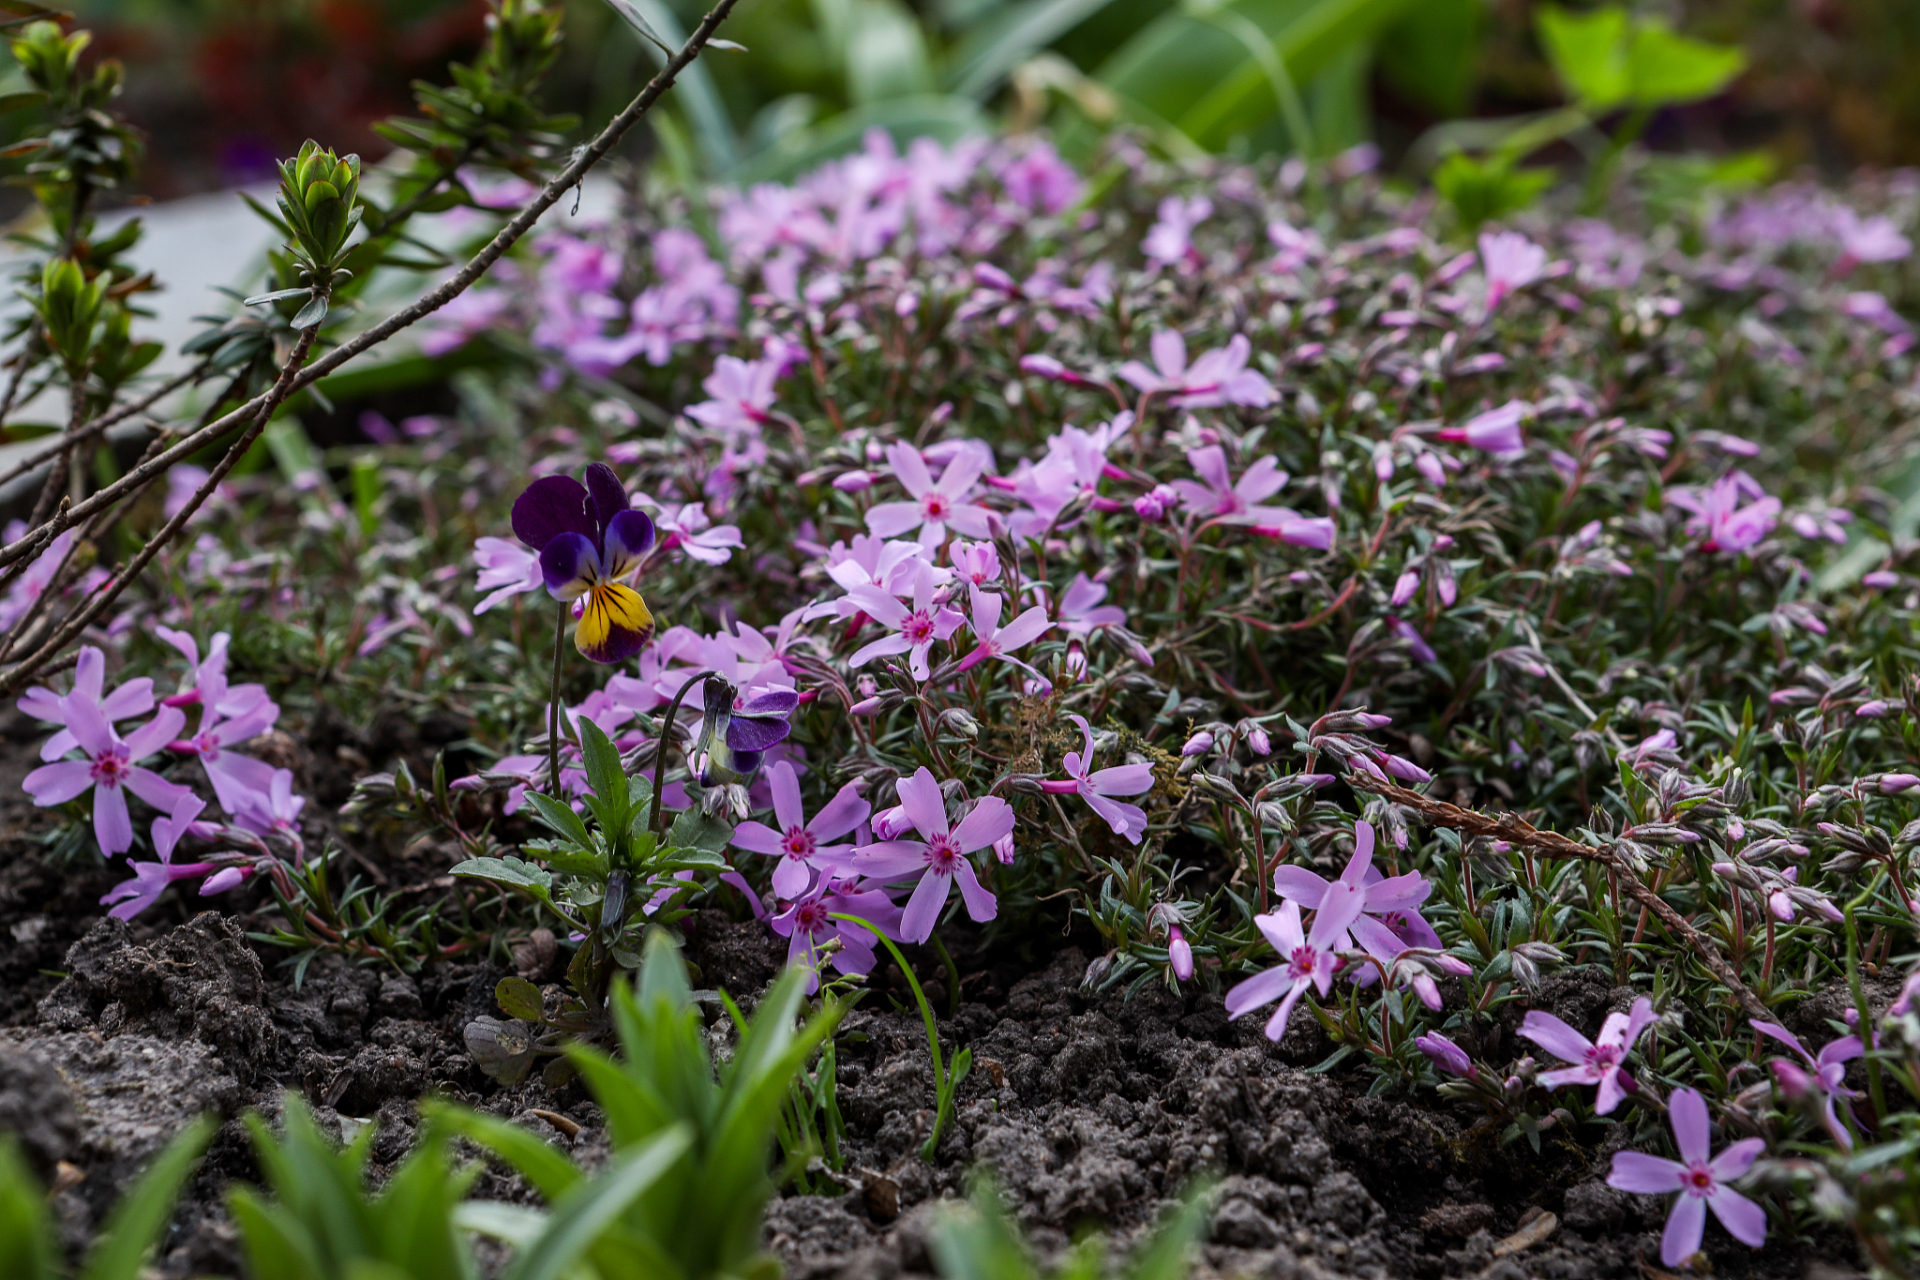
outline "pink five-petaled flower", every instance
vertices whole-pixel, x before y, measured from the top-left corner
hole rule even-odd
[[[1543,1073],[1538,1080],[1552,1090],[1566,1084],[1597,1084],[1594,1112],[1604,1115],[1612,1112],[1625,1095],[1625,1086],[1632,1083],[1622,1068],[1623,1060],[1655,1017],[1649,998],[1636,999],[1630,1013],[1609,1012],[1595,1041],[1591,1041],[1554,1015],[1536,1010],[1526,1014],[1518,1033],[1572,1066]]]
[[[1330,887],[1308,933],[1303,931],[1300,903],[1288,900],[1278,913],[1256,915],[1253,921],[1281,957],[1283,964],[1241,982],[1225,995],[1225,1007],[1233,1020],[1276,999],[1282,1003],[1265,1026],[1266,1037],[1277,1042],[1283,1037],[1294,1008],[1310,983],[1325,997],[1331,986],[1336,952],[1361,912],[1364,896],[1355,886],[1339,881]]]
[[[1844,1149],[1852,1150],[1854,1139],[1837,1114],[1837,1099],[1861,1097],[1859,1092],[1845,1088],[1846,1063],[1865,1054],[1864,1044],[1858,1035],[1841,1037],[1824,1046],[1817,1057],[1811,1054],[1797,1036],[1778,1024],[1754,1020],[1751,1024],[1755,1031],[1779,1041],[1793,1050],[1812,1072],[1786,1059],[1777,1059],[1771,1064],[1784,1094],[1793,1100],[1817,1089],[1824,1097],[1824,1123],[1834,1141]]]
[[[69,707],[76,702],[87,702],[110,723],[146,714],[154,707],[152,679],[144,677],[129,680],[103,697],[105,662],[103,651],[93,645],[81,646],[77,661],[72,691],[63,696],[41,686],[30,687],[18,702],[18,709],[31,717],[62,727],[42,746],[41,759],[46,762],[59,760],[76,747],[77,740],[69,726]]]
[[[849,664],[857,669],[876,657],[908,652],[910,670],[917,680],[926,680],[930,673],[929,651],[934,640],[946,641],[965,619],[963,615],[944,606],[935,607],[932,600],[935,583],[934,568],[923,561],[918,563],[912,587],[914,601],[911,610],[892,594],[871,585],[857,585],[849,590],[846,597],[877,622],[893,632],[869,643],[854,653]]]
[[[488,536],[475,539],[474,560],[479,572],[474,589],[489,593],[472,609],[475,615],[484,613],[512,596],[538,590],[545,584],[537,553],[506,539]]]
[[[158,809],[170,813],[185,790],[137,763],[155,754],[184,727],[185,716],[177,708],[162,706],[155,718],[122,739],[94,700],[69,698],[66,703],[67,727],[86,759],[57,761],[30,772],[22,785],[40,807],[72,801],[90,789],[94,791],[94,829],[101,851],[110,857],[127,851],[132,845],[133,829],[123,787]]]
[[[783,760],[773,765],[767,774],[778,830],[757,821],[745,821],[734,828],[732,843],[739,848],[780,859],[772,877],[772,889],[782,899],[795,900],[807,891],[815,869],[828,873],[854,851],[850,845],[835,845],[830,842],[853,831],[873,811],[870,803],[859,795],[850,782],[834,795],[810,822],[802,805],[797,775],[791,763]]]
[[[1780,499],[1764,494],[1750,502],[1741,503],[1752,491],[1738,474],[1720,477],[1705,492],[1680,485],[1668,491],[1666,500],[1690,514],[1686,528],[1701,539],[1697,550],[1710,554],[1717,552],[1739,553],[1747,550],[1765,538],[1775,527],[1782,508]]]
[[[1436,438],[1451,443],[1464,443],[1472,447],[1497,456],[1505,456],[1523,452],[1526,445],[1520,427],[1524,418],[1533,408],[1527,401],[1513,400],[1497,408],[1486,411],[1470,419],[1460,427],[1443,429],[1437,433]]]
[[[1387,878],[1372,865],[1376,839],[1373,824],[1361,819],[1355,822],[1355,851],[1336,883],[1350,886],[1361,894],[1361,913],[1350,927],[1356,942],[1384,965],[1408,947],[1440,948],[1441,940],[1417,909],[1431,893],[1431,885],[1418,871]],[[1304,909],[1320,909],[1334,886],[1309,868],[1288,865],[1275,870],[1274,887],[1283,899],[1296,902]]]
[[[1262,506],[1263,501],[1285,486],[1289,478],[1271,454],[1251,463],[1237,481],[1232,478],[1224,450],[1216,444],[1188,450],[1187,458],[1200,480],[1179,479],[1170,482],[1180,495],[1184,506],[1206,517],[1210,523],[1245,525],[1272,523],[1294,518],[1294,513],[1284,508]]]
[[[956,451],[935,483],[921,451],[902,441],[887,448],[887,458],[895,476],[912,499],[878,504],[865,513],[868,530],[882,538],[894,538],[918,527],[922,544],[934,548],[944,541],[949,527],[968,538],[981,539],[990,536],[988,508],[967,501],[987,461],[979,450],[967,449]]]
[[[1669,1117],[1681,1158],[1678,1162],[1635,1151],[1616,1152],[1607,1183],[1617,1189],[1640,1194],[1681,1193],[1672,1206],[1662,1240],[1662,1264],[1676,1268],[1698,1251],[1703,1237],[1706,1213],[1709,1208],[1734,1238],[1758,1249],[1766,1238],[1766,1214],[1758,1205],[1726,1184],[1743,1177],[1766,1145],[1761,1138],[1750,1138],[1732,1144],[1712,1158],[1710,1121],[1705,1101],[1697,1091],[1680,1087],[1669,1099]]]
[[[797,898],[767,922],[774,932],[789,938],[788,966],[804,962],[811,970],[808,992],[818,991],[819,947],[836,938],[841,946],[832,954],[831,965],[842,973],[861,977],[873,970],[875,934],[862,926],[830,918],[834,915],[854,915],[891,934],[899,927],[900,910],[883,891],[856,892],[850,884],[827,874],[809,891]]]
[[[1200,260],[1191,243],[1192,230],[1213,213],[1213,203],[1203,195],[1189,198],[1168,195],[1158,205],[1158,220],[1150,229],[1142,244],[1143,252],[1149,261],[1159,267],[1179,265],[1190,271]]]
[[[1071,714],[1067,717],[1078,725],[1083,735],[1084,752],[1065,752],[1063,767],[1073,777],[1063,780],[1046,780],[1041,783],[1042,791],[1055,794],[1079,794],[1113,831],[1136,845],[1140,844],[1147,824],[1146,813],[1138,806],[1118,801],[1110,797],[1137,795],[1150,790],[1154,782],[1151,766],[1146,764],[1114,766],[1094,772],[1091,768],[1094,747],[1090,725],[1084,716]]]
[[[1178,408],[1218,407],[1229,404],[1266,408],[1277,400],[1277,393],[1267,377],[1247,368],[1252,346],[1244,335],[1235,335],[1225,347],[1206,352],[1188,365],[1185,339],[1178,331],[1164,330],[1153,334],[1150,345],[1154,368],[1136,360],[1121,364],[1117,374],[1143,392],[1171,392],[1170,404]]]
[[[1487,310],[1490,315],[1508,294],[1541,278],[1547,263],[1547,251],[1518,232],[1482,232],[1478,240],[1483,267],[1487,280]]]
[[[265,762],[230,750],[261,735],[276,723],[280,712],[261,684],[228,685],[225,672],[229,635],[223,631],[212,636],[207,657],[201,662],[193,635],[157,626],[157,636],[180,651],[194,667],[195,686],[164,701],[169,706],[201,705],[200,729],[193,736],[168,743],[168,750],[200,759],[220,805],[234,816],[257,800],[265,799],[271,788],[275,769]]]
[[[911,776],[897,781],[902,813],[923,838],[883,841],[858,850],[849,864],[862,877],[883,881],[902,880],[918,872],[920,876],[902,916],[900,937],[907,942],[924,943],[931,935],[956,879],[969,916],[978,923],[993,919],[997,913],[997,900],[979,881],[967,855],[988,848],[1012,830],[1015,819],[1011,807],[997,796],[980,799],[957,825],[949,827],[943,792],[930,771],[923,766]]]
[[[1021,668],[1046,684],[1045,678],[1027,662],[1013,656],[1013,652],[1031,643],[1053,626],[1043,605],[1032,606],[1003,627],[998,624],[1004,605],[1004,598],[996,593],[983,591],[977,587],[969,587],[971,606],[970,626],[975,636],[976,645],[961,661],[955,673],[964,672],[990,658],[996,658]]]
[[[747,361],[737,357],[722,355],[716,359],[714,370],[701,385],[712,399],[689,407],[685,414],[706,427],[732,437],[754,435],[761,425],[771,420],[771,412],[780,365],[774,360]]]

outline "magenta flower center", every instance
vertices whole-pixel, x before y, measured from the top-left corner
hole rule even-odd
[[[212,762],[220,756],[220,744],[213,732],[209,731],[198,735],[193,741],[197,752],[204,762]]]
[[[1710,1195],[1717,1183],[1711,1171],[1702,1163],[1694,1163],[1689,1166],[1684,1176],[1684,1186],[1691,1193],[1697,1195]]]
[[[903,622],[901,628],[902,633],[914,644],[930,643],[934,636],[934,623],[926,610],[917,610],[909,615]]]
[[[1608,1044],[1598,1044],[1587,1050],[1584,1056],[1586,1064],[1600,1071],[1605,1071],[1617,1067],[1624,1057],[1624,1048]]]
[[[796,860],[803,860],[809,857],[815,852],[816,844],[813,836],[806,828],[796,825],[788,829],[781,842],[785,855]]]
[[[1309,945],[1304,944],[1293,949],[1289,958],[1289,973],[1296,981],[1310,978],[1315,972],[1318,957],[1316,949]]]
[[[96,784],[111,788],[121,786],[131,771],[126,746],[116,744],[99,753],[94,759],[91,770],[91,776]]]
[[[963,853],[949,833],[939,833],[930,837],[926,843],[925,857],[929,868],[935,875],[952,875],[956,863]]]
[[[951,514],[951,504],[946,496],[937,492],[930,492],[923,497],[923,509],[926,519],[933,521],[943,521]]]
[[[827,928],[833,923],[829,918],[829,912],[823,903],[816,901],[800,904],[795,908],[794,923],[796,928],[812,936]]]

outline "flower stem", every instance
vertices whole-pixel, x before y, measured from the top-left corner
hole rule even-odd
[[[657,843],[663,836],[661,822],[662,794],[667,747],[675,717],[688,692],[697,683],[703,684],[711,675],[711,671],[702,671],[682,684],[669,705],[660,726],[658,741],[655,748],[655,770],[648,829],[654,831]]]
[[[554,797],[560,798],[562,790],[559,758],[560,728],[560,682],[565,631],[568,609],[563,602],[557,611],[549,705],[549,786]]]

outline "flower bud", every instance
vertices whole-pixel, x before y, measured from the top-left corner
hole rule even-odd
[[[1265,729],[1257,724],[1246,724],[1245,729],[1245,740],[1250,751],[1256,756],[1265,757],[1272,753],[1271,739]]]
[[[1015,847],[1012,833],[1010,832],[993,842],[991,849],[996,859],[1003,865],[1012,865],[1015,855]]]
[[[874,476],[869,471],[857,469],[843,472],[832,481],[832,487],[841,492],[848,493],[862,492],[871,487],[875,482]]]
[[[1206,754],[1214,746],[1214,736],[1210,731],[1202,730],[1193,734],[1182,746],[1180,754],[1184,757],[1196,757]],[[1914,782],[1920,782],[1919,778]]]
[[[1158,523],[1166,519],[1168,514],[1178,503],[1179,495],[1170,485],[1158,484],[1152,491],[1135,499],[1133,506],[1136,515],[1145,522]]]
[[[1855,708],[1854,715],[1859,718],[1882,718],[1895,713],[1897,705],[1885,700],[1873,700],[1864,703]]]
[[[906,817],[903,806],[898,805],[876,812],[871,819],[871,825],[876,841],[890,841],[898,839],[913,829],[911,821]]]
[[[1192,978],[1194,970],[1193,958],[1190,946],[1179,927],[1175,925],[1170,927],[1168,947],[1169,961],[1173,972],[1177,980],[1184,982]]]
[[[876,716],[886,709],[888,699],[879,695],[861,700],[849,708],[849,714],[857,716]]]
[[[1409,569],[1399,575],[1390,597],[1390,604],[1397,609],[1412,599],[1419,585],[1420,576],[1417,570]]]
[[[199,891],[200,896],[209,896],[227,891],[243,883],[250,873],[252,868],[230,866],[215,872],[203,881]]]
[[[1082,989],[1089,991],[1097,990],[1117,961],[1117,952],[1110,951],[1090,962],[1086,970],[1082,982]]]
[[[1431,1032],[1417,1038],[1414,1045],[1440,1070],[1452,1075],[1475,1079],[1478,1073],[1467,1053],[1457,1044],[1441,1033]]]
[[[967,739],[975,738],[979,735],[980,725],[976,718],[964,708],[952,707],[941,712],[935,723],[936,734],[948,734]]]
[[[1901,793],[1920,785],[1920,776],[1909,773],[1894,773],[1881,775],[1877,784],[1882,794],[1892,795]]]

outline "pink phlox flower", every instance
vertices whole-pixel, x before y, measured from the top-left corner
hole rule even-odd
[[[1754,1020],[1750,1022],[1754,1030],[1789,1047],[1805,1065],[1807,1071],[1789,1060],[1777,1059],[1771,1064],[1784,1094],[1793,1099],[1816,1090],[1823,1096],[1823,1118],[1826,1129],[1835,1142],[1844,1149],[1852,1150],[1854,1144],[1851,1132],[1840,1120],[1837,1108],[1864,1095],[1845,1086],[1846,1064],[1865,1055],[1865,1045],[1858,1034],[1836,1038],[1823,1047],[1817,1056],[1810,1053],[1798,1037],[1779,1024]]]
[[[1105,260],[1096,262],[1085,270],[1077,286],[1067,284],[1059,263],[1049,260],[1039,264],[1035,272],[1025,283],[1022,290],[1033,303],[1053,310],[1090,318],[1100,317],[1111,303],[1113,295],[1113,267]],[[1041,311],[1035,320],[1044,331],[1051,332],[1059,326],[1056,318]]]
[[[248,792],[241,806],[232,813],[237,826],[264,836],[277,835],[290,841],[296,849],[301,849],[298,821],[307,801],[293,792],[293,776],[290,769],[273,769],[269,784],[263,792]]]
[[[1897,312],[1881,293],[1869,291],[1848,293],[1842,304],[1842,312],[1849,317],[1867,322],[1889,334],[1897,336],[1912,333],[1912,325]]]
[[[1418,909],[1431,892],[1432,885],[1417,871],[1386,878],[1372,863],[1377,838],[1373,824],[1361,819],[1355,823],[1355,850],[1337,881],[1331,883],[1309,868],[1289,865],[1275,869],[1274,886],[1283,900],[1297,902],[1303,910],[1320,910],[1335,884],[1347,885],[1360,894],[1360,913],[1349,927],[1355,941],[1384,966],[1409,947],[1440,949],[1440,938]],[[1377,975],[1370,969],[1361,970],[1361,982],[1370,983]]]
[[[66,562],[68,554],[79,534],[78,529],[68,529],[55,537],[0,599],[0,631],[10,631],[48,588]],[[10,542],[18,538],[17,534],[5,539]]]
[[[1604,1021],[1597,1039],[1591,1041],[1554,1015],[1536,1009],[1527,1013],[1518,1033],[1563,1061],[1574,1065],[1540,1074],[1539,1081],[1551,1090],[1568,1084],[1598,1086],[1594,1109],[1597,1114],[1610,1114],[1624,1097],[1632,1079],[1623,1070],[1623,1061],[1655,1018],[1649,998],[1637,999],[1629,1013],[1610,1012]]]
[[[1667,491],[1666,501],[1690,514],[1685,529],[1699,539],[1696,549],[1707,554],[1722,552],[1736,554],[1750,550],[1774,529],[1782,509],[1780,500],[1771,496],[1753,496],[1750,489],[1751,478],[1740,472],[1719,478],[1705,491],[1689,486],[1677,486]]]
[[[1064,780],[1046,780],[1041,783],[1043,791],[1055,794],[1079,794],[1113,831],[1136,845],[1140,844],[1147,824],[1146,814],[1140,807],[1118,801],[1111,797],[1137,795],[1150,790],[1154,784],[1152,767],[1146,764],[1120,765],[1092,772],[1094,741],[1089,723],[1082,715],[1070,714],[1067,718],[1078,725],[1083,735],[1083,751],[1064,753],[1063,766],[1070,777]]]
[[[1191,242],[1192,231],[1202,222],[1212,215],[1214,208],[1212,201],[1204,196],[1189,197],[1169,196],[1162,199],[1158,208],[1158,220],[1149,230],[1141,246],[1149,262],[1157,268],[1177,265],[1189,273],[1203,261]]]
[[[479,571],[475,586],[476,591],[489,592],[473,609],[475,616],[484,613],[512,596],[542,589],[545,585],[537,553],[514,541],[492,536],[477,538],[474,545],[474,559]]]
[[[1101,604],[1109,592],[1108,585],[1081,572],[1077,574],[1060,598],[1056,625],[1064,632],[1075,635],[1086,635],[1099,628],[1124,625],[1127,616],[1125,610],[1117,606]]]
[[[1133,427],[1134,415],[1126,411],[1090,430],[1068,425],[1049,439],[1047,451],[1037,463],[1022,460],[1012,476],[995,482],[997,486],[1011,490],[1024,506],[1011,514],[1007,524],[1016,539],[1043,537],[1053,529],[1066,506],[1081,496],[1096,494],[1099,481],[1108,474],[1107,455]]]
[[[905,942],[923,943],[930,937],[956,880],[969,916],[978,923],[993,919],[998,911],[995,896],[981,885],[967,855],[989,848],[1012,831],[1016,819],[1010,806],[998,797],[986,797],[974,803],[958,824],[949,826],[944,794],[930,771],[922,766],[911,776],[897,780],[897,789],[903,814],[922,838],[882,841],[856,851],[850,865],[859,875],[877,881],[901,881],[917,874],[919,878],[901,918],[900,935]]]
[[[658,537],[658,555],[677,549],[690,558],[709,565],[725,564],[744,543],[740,530],[734,524],[714,525],[704,506],[699,503],[688,503],[672,506],[656,501],[646,493],[633,494],[633,505],[649,512],[656,526]]]
[[[1058,215],[1079,200],[1084,190],[1084,183],[1074,169],[1062,160],[1051,144],[1043,140],[1035,140],[1028,143],[1016,153],[993,162],[994,172],[1010,200],[1027,211],[1048,216]]]
[[[1546,250],[1517,231],[1482,232],[1479,238],[1480,257],[1487,282],[1487,310],[1490,315],[1510,293],[1537,281],[1544,275],[1548,256]]]
[[[1267,237],[1276,249],[1276,254],[1268,263],[1268,269],[1279,274],[1293,274],[1323,257],[1326,251],[1324,241],[1313,229],[1298,229],[1283,221],[1277,220],[1269,223],[1266,229]]]
[[[1279,1007],[1266,1024],[1265,1035],[1274,1042],[1283,1038],[1295,1006],[1311,984],[1324,997],[1330,992],[1337,952],[1343,945],[1352,924],[1360,915],[1364,896],[1357,887],[1342,881],[1329,887],[1308,933],[1303,930],[1301,904],[1289,899],[1278,912],[1254,916],[1254,924],[1281,958],[1282,964],[1237,984],[1225,995],[1225,1007],[1232,1020],[1278,999]]]
[[[949,559],[956,576],[971,587],[983,587],[998,580],[1002,571],[996,547],[992,542],[968,542],[956,540],[949,548]]]
[[[909,669],[917,680],[926,680],[931,672],[929,656],[933,642],[948,640],[965,619],[963,615],[943,605],[934,605],[935,574],[932,566],[921,560],[911,582],[911,609],[891,592],[860,584],[849,590],[846,597],[862,612],[893,633],[863,645],[850,659],[850,666],[856,669],[877,657],[901,653],[909,654]]]
[[[1533,412],[1533,406],[1525,401],[1513,400],[1497,408],[1478,414],[1459,427],[1440,430],[1435,438],[1452,443],[1462,443],[1497,456],[1510,456],[1524,451],[1526,445],[1520,424]]]
[[[1296,515],[1288,509],[1262,505],[1265,499],[1280,491],[1290,479],[1272,454],[1254,461],[1237,480],[1232,477],[1224,449],[1217,444],[1187,450],[1187,458],[1200,480],[1177,479],[1170,482],[1180,495],[1185,506],[1206,518],[1207,522],[1238,525],[1277,524]]]
[[[771,420],[778,372],[778,364],[769,360],[750,361],[723,354],[716,359],[714,370],[701,384],[711,399],[686,408],[686,416],[729,438],[757,436],[761,426]]]
[[[829,961],[836,970],[854,976],[863,976],[874,970],[876,934],[859,925],[830,918],[834,915],[851,915],[869,922],[888,935],[898,935],[903,911],[881,890],[858,890],[848,881],[825,875],[810,890],[791,901],[767,923],[776,934],[790,938],[787,966],[804,964],[815,970],[808,992],[818,991],[819,950],[832,940],[840,944]]]
[[[850,783],[842,787],[809,822],[803,808],[797,774],[791,764],[783,760],[766,771],[778,829],[754,820],[736,825],[731,842],[740,849],[780,859],[772,875],[772,889],[782,899],[796,899],[806,892],[816,871],[824,875],[841,866],[854,846],[832,842],[850,833],[869,817],[873,808]]]
[[[1764,1209],[1728,1185],[1745,1175],[1766,1146],[1763,1138],[1749,1138],[1729,1145],[1717,1156],[1711,1156],[1711,1123],[1704,1098],[1691,1088],[1679,1088],[1669,1098],[1669,1118],[1681,1160],[1677,1162],[1636,1151],[1616,1152],[1607,1182],[1613,1188],[1639,1194],[1679,1193],[1671,1209],[1660,1247],[1663,1266],[1678,1267],[1699,1251],[1709,1208],[1733,1237],[1756,1249],[1765,1243],[1767,1222]]]
[[[932,571],[933,586],[943,586],[954,577],[951,571],[928,563],[925,549],[917,541],[884,539],[874,535],[858,534],[846,541],[836,542],[828,551],[825,566],[828,577],[845,592],[859,586],[868,586],[893,595],[912,595],[914,580],[923,566]],[[807,621],[826,616],[856,617],[862,609],[847,596],[809,605],[805,616]]]
[[[101,851],[109,857],[125,852],[132,846],[133,831],[125,794],[129,790],[163,813],[170,813],[187,789],[167,781],[139,763],[158,752],[184,726],[185,716],[177,707],[161,706],[153,719],[122,738],[108,718],[102,703],[88,697],[68,697],[63,705],[66,726],[84,760],[62,759],[42,766],[27,775],[22,785],[38,807],[67,803],[92,790],[94,794],[94,830]]]
[[[1176,330],[1160,330],[1150,340],[1153,368],[1137,360],[1122,363],[1116,373],[1144,393],[1170,393],[1170,404],[1177,408],[1217,407],[1230,404],[1267,408],[1277,401],[1278,393],[1266,376],[1248,368],[1252,345],[1243,334],[1235,334],[1226,347],[1208,351],[1188,365],[1185,338]]]
[[[1416,662],[1423,663],[1430,663],[1438,660],[1438,655],[1417,628],[1400,617],[1390,616],[1384,619],[1388,630],[1407,644],[1409,651]]]
[[[998,624],[1004,607],[1004,599],[1000,594],[969,587],[971,613],[969,624],[975,639],[975,647],[961,659],[955,674],[967,671],[990,658],[1008,662],[1045,683],[1045,678],[1028,663],[1014,656],[1014,652],[1035,641],[1053,626],[1045,607],[1040,605],[1031,606],[1003,627]]]
[[[899,441],[889,446],[885,455],[895,475],[912,499],[878,504],[868,510],[865,518],[869,531],[882,538],[893,538],[919,528],[921,543],[934,548],[944,542],[949,529],[974,540],[990,536],[989,509],[970,501],[976,483],[987,464],[978,451],[968,450],[956,453],[935,482],[923,453],[910,444]]]
[[[1833,233],[1841,248],[1841,255],[1834,268],[1836,276],[1848,274],[1856,265],[1905,260],[1912,252],[1912,242],[1899,231],[1892,220],[1882,215],[1863,217],[1850,208],[1840,207],[1834,210],[1831,224]]]
[[[212,863],[204,862],[176,865],[165,860],[156,862],[129,862],[130,878],[118,883],[99,899],[100,906],[109,906],[108,915],[121,920],[130,920],[153,905],[170,885],[177,881],[207,876],[216,869]],[[202,895],[211,891],[203,884]]]
[[[105,668],[104,652],[95,646],[81,646],[77,660],[72,690],[63,696],[41,686],[30,687],[17,703],[18,709],[33,718],[62,727],[43,746],[40,755],[43,762],[59,761],[79,744],[68,725],[69,707],[73,702],[87,702],[109,723],[146,715],[154,706],[153,683],[150,678],[142,677],[127,681],[103,697]]]

